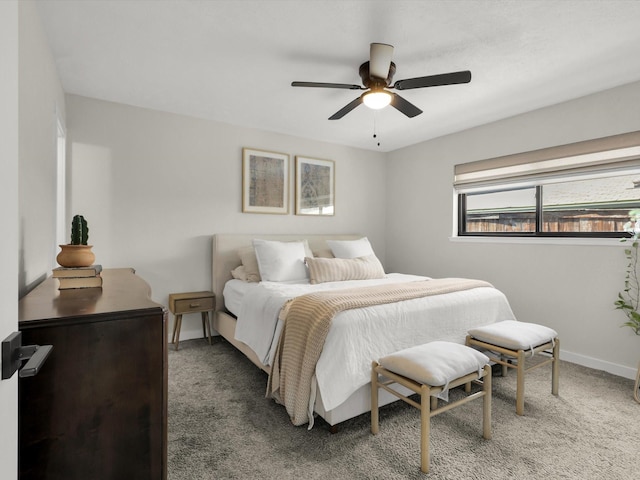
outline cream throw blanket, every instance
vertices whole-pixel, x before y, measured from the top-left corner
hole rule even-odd
[[[412,299],[481,287],[493,287],[489,283],[478,280],[454,278],[444,278],[389,285],[380,285],[336,291],[324,291],[303,295],[289,300],[281,310],[280,317],[284,322],[267,385],[267,396],[273,396],[283,403],[294,425],[302,425],[309,422],[309,402],[316,365],[322,351],[333,317],[341,311],[408,300]]]

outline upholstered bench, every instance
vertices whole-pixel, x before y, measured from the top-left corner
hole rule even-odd
[[[552,395],[558,395],[559,373],[559,340],[557,332],[545,326],[512,320],[508,320],[469,330],[465,344],[484,350],[493,362],[502,365],[502,372],[505,377],[509,368],[517,369],[516,400],[516,412],[519,416],[524,414],[524,381],[525,373],[536,368],[552,363]],[[532,357],[537,354],[548,356],[546,360],[532,365],[526,369],[526,356]]]
[[[378,399],[378,389],[382,388],[421,411],[421,470],[426,474],[429,470],[429,441],[431,417],[477,398],[483,398],[483,438],[491,439],[491,370],[488,357],[480,352],[464,345],[450,342],[437,341],[402,350],[384,357],[372,363],[371,406],[371,432],[376,435],[379,430]],[[454,402],[449,403],[438,408],[438,398],[448,401],[449,389],[462,385],[470,386],[472,381],[478,381],[482,378],[483,390],[465,396]],[[419,403],[392,388],[398,385],[403,386],[420,395]],[[465,388],[468,394],[471,389]]]

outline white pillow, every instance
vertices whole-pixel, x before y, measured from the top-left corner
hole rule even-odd
[[[333,254],[337,258],[348,258],[346,259],[375,255],[373,250],[367,237],[356,240],[327,240],[326,242]]]
[[[241,279],[250,282],[259,282],[262,280],[260,273],[254,246],[248,246],[246,247],[241,247],[238,251],[238,255],[240,258],[246,274],[246,278]],[[303,242],[306,254],[305,256],[312,256],[313,254],[308,244],[307,238],[301,242]]]
[[[258,239],[253,239],[253,243],[260,274],[263,281],[270,281],[279,282],[304,280],[308,278],[307,270],[304,261],[306,255],[305,246],[305,242],[301,241],[297,242],[287,242],[273,241]]]

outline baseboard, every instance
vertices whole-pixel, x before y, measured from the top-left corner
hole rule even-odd
[[[637,374],[637,369],[609,362],[599,359],[566,351],[561,349],[560,354],[560,359],[568,362],[603,371],[619,376],[630,379],[635,379]]]

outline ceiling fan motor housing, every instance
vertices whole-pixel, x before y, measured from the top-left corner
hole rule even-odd
[[[396,71],[396,67],[395,63],[391,62],[388,75],[386,79],[375,77],[370,75],[369,66],[368,60],[359,67],[359,74],[362,80],[364,86],[373,90],[383,89],[392,83],[393,77]]]

